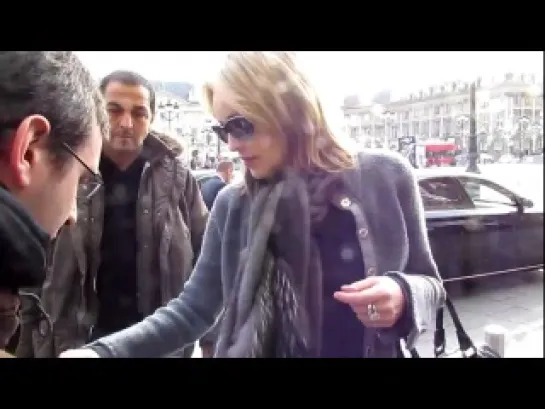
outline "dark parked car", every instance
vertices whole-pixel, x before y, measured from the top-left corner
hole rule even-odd
[[[473,277],[532,270],[543,268],[543,209],[535,207],[531,200],[525,198],[489,179],[480,175],[450,168],[418,170],[419,184],[426,212],[427,227],[433,253],[443,279],[447,282],[467,279]]]
[[[534,207],[532,202],[491,180],[480,175],[453,168],[417,169],[418,179],[426,213],[427,227],[433,253],[442,277],[446,282],[461,280],[474,277],[543,268],[543,209]],[[215,174],[213,170],[193,171],[200,185]]]

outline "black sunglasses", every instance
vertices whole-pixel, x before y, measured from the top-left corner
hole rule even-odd
[[[80,182],[78,189],[77,195],[78,199],[88,200],[97,192],[104,183],[102,177],[88,166],[70,146],[63,142],[61,146],[69,153],[90,173],[91,179],[84,182]]]
[[[219,125],[212,126],[212,130],[214,131],[223,142],[227,143],[229,134],[236,139],[247,139],[251,138],[254,134],[255,129],[253,123],[246,118],[242,116],[233,116],[224,123]]]

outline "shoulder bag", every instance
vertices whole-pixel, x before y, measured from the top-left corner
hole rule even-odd
[[[436,320],[436,327],[434,337],[434,354],[436,358],[502,358],[499,354],[486,345],[480,347],[476,347],[464,328],[451,300],[447,297],[445,304],[448,311],[452,319],[456,333],[459,349],[446,354],[446,340],[444,326],[444,311],[445,307],[440,308],[437,313]],[[415,348],[410,348],[409,353],[411,358],[419,358],[420,356]]]

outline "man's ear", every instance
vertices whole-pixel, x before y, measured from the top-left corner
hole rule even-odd
[[[9,160],[9,166],[13,176],[13,181],[20,187],[26,187],[30,182],[30,175],[32,167],[35,166],[36,162],[43,159],[47,141],[47,136],[49,135],[51,128],[49,121],[44,117],[40,115],[32,115],[25,118],[20,124],[16,130],[11,142]]]

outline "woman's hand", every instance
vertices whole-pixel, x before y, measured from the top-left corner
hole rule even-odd
[[[349,305],[356,314],[359,320],[367,327],[384,328],[392,327],[398,320],[402,314],[405,306],[405,301],[403,291],[397,282],[392,278],[385,276],[373,276],[341,287],[341,290],[334,293],[334,298],[339,301]]]
[[[63,352],[59,355],[59,358],[100,358],[100,357],[96,352],[91,349],[87,348],[81,348],[79,349],[75,349],[67,350]]]

